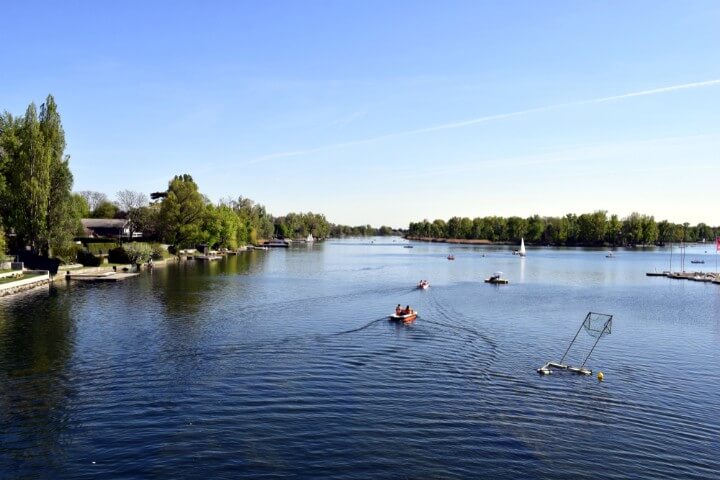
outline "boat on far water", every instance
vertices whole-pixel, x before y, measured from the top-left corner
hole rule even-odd
[[[607,258],[615,258],[615,255],[613,251],[608,251],[608,253],[604,256]]]
[[[496,272],[484,281],[486,282],[484,283],[497,284],[509,284],[509,280],[502,278],[502,272]]]
[[[694,264],[703,264],[706,262],[703,260],[691,260],[691,263]]]
[[[311,243],[315,242],[315,239],[312,234],[309,234],[306,238],[306,243]]]
[[[524,257],[526,256],[526,251],[524,242],[524,238],[521,238],[521,243],[519,251],[518,249],[518,254],[519,256]]]

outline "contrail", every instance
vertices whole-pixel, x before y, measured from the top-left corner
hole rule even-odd
[[[437,131],[455,129],[503,119],[517,117],[569,107],[610,102],[629,98],[654,95],[683,90],[710,87],[720,85],[720,79],[714,79],[705,81],[682,84],[604,97],[544,106],[512,112],[479,117],[471,119],[388,134],[362,139],[340,143],[326,145],[314,148],[276,153],[265,155],[249,160],[244,164],[251,164],[265,162],[270,160],[304,155],[376,142],[393,138]]]

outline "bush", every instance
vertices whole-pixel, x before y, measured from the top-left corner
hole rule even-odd
[[[153,252],[150,246],[147,243],[135,242],[133,243],[128,243],[124,245],[124,249],[131,264],[140,264],[148,262],[152,256]]]
[[[116,247],[109,251],[108,258],[109,263],[125,264],[132,263],[124,247]]]
[[[154,260],[161,260],[165,257],[167,250],[164,248],[159,244],[152,244],[151,247],[152,253],[152,257],[150,257]]]
[[[113,242],[98,242],[96,243],[87,243],[86,246],[87,250],[94,255],[98,255],[107,254],[112,250],[118,248],[117,243]]]
[[[53,253],[54,258],[58,259],[61,263],[66,265],[78,262],[79,255],[84,251],[83,246],[72,243],[67,244],[56,248]]]
[[[85,266],[100,266],[102,263],[102,259],[83,249],[78,251],[77,256],[77,261]]]

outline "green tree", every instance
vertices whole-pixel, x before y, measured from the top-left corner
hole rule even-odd
[[[30,104],[23,117],[15,118],[6,112],[0,119],[0,167],[4,180],[0,186],[3,207],[2,214],[6,226],[16,233],[16,247],[28,245],[38,254],[51,255],[52,249],[67,245],[78,228],[78,210],[74,208],[71,192],[73,179],[69,166],[69,157],[64,155],[65,138],[57,106],[51,94],[41,106],[39,117],[35,104]]]
[[[144,263],[149,261],[153,254],[153,249],[149,244],[141,242],[132,242],[128,243],[125,243],[122,247],[126,254],[131,264],[135,265]]]
[[[162,201],[159,218],[162,236],[166,242],[176,247],[188,247],[203,239],[201,228],[206,213],[205,202],[198,190],[197,186],[190,175],[184,174],[173,178],[170,182],[166,198]]]
[[[5,234],[2,225],[1,221],[0,223],[0,261],[4,260],[6,252],[7,247]]]
[[[614,246],[619,244],[621,241],[622,227],[622,223],[616,214],[612,214],[607,222],[606,237],[606,242]]]
[[[460,221],[459,232],[459,238],[468,239],[472,239],[473,223],[471,219],[467,217],[463,217]]]
[[[534,215],[526,220],[527,227],[525,235],[529,243],[540,243],[542,239],[543,233],[545,231],[546,221],[538,215]]]
[[[115,218],[119,211],[118,206],[112,202],[108,200],[103,200],[97,204],[90,214],[90,218]]]
[[[527,228],[527,224],[526,220],[520,217],[514,216],[508,218],[506,223],[507,227],[506,234],[507,236],[503,239],[515,242],[519,242],[524,236]]]
[[[141,232],[144,238],[151,238],[155,239],[159,237],[161,228],[160,223],[160,217],[161,203],[153,203],[149,205],[131,209],[128,213],[128,219],[130,220],[133,232]]]
[[[642,243],[646,245],[652,245],[656,243],[658,239],[658,229],[657,224],[652,216],[643,215],[641,218],[642,226]]]
[[[90,209],[88,204],[85,198],[81,195],[77,193],[73,193],[71,197],[72,207],[79,217],[80,218],[89,218],[90,213]]]
[[[207,211],[203,225],[203,231],[205,235],[205,242],[211,245],[219,248],[236,249],[238,245],[238,237],[237,232],[240,225],[239,219],[233,209],[227,205],[221,204],[216,207],[209,205],[207,207]]]

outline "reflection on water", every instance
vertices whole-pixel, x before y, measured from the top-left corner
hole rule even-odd
[[[74,349],[75,326],[69,316],[71,297],[58,295],[56,289],[24,294],[21,300],[8,302],[0,312],[0,384],[0,417],[2,445],[0,451],[15,463],[29,469],[33,466],[42,469],[56,461],[55,452],[62,447],[71,419],[67,406],[73,395],[72,386],[62,380],[67,374],[68,365]],[[4,467],[0,471],[7,472]]]
[[[4,478],[193,477],[226,478],[280,476],[307,478],[714,478],[720,467],[717,455],[720,403],[717,393],[720,286],[645,277],[643,273],[668,264],[667,250],[619,251],[616,258],[606,259],[604,250],[530,249],[525,260],[511,254],[512,248],[416,244],[414,249],[380,239],[317,243],[287,250],[250,252],[216,262],[190,262],[167,266],[118,284],[72,284],[0,301],[0,468]],[[613,333],[599,344],[588,365],[605,373],[606,382],[570,375],[538,376],[534,370],[547,360],[559,358],[588,310],[615,314]],[[416,308],[421,315],[409,325],[386,319],[398,303]],[[499,288],[481,281],[498,269],[512,282]],[[414,288],[420,278],[431,280],[428,291]]]

